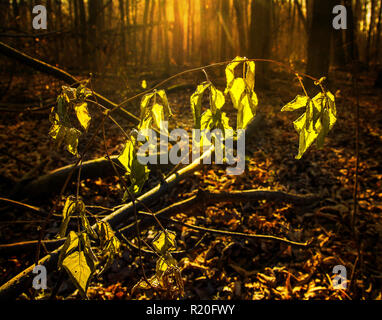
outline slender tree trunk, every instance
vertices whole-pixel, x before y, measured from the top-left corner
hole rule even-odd
[[[79,13],[79,22],[80,26],[79,28],[81,36],[81,41],[82,60],[82,64],[87,71],[90,67],[90,63],[88,58],[89,52],[88,36],[86,18],[86,14],[84,0],[76,0],[78,1]]]
[[[99,47],[100,49],[99,36],[102,31],[100,20],[100,10],[102,3],[100,0],[88,0],[89,22],[88,20],[89,28],[89,35],[91,51],[91,69],[95,71],[95,72],[99,70],[99,65],[100,61],[99,57],[100,53]]]
[[[149,10],[150,0],[145,0],[144,12],[143,17],[142,39],[141,43],[142,45],[141,64],[145,64],[146,58],[146,54],[147,38],[148,18]]]
[[[168,25],[166,7],[166,0],[162,0],[162,12],[163,26],[162,30],[163,30],[163,44],[164,57],[165,73],[166,75],[169,71],[170,66],[169,55],[169,50],[168,31]]]
[[[250,58],[263,58],[268,59],[270,58],[271,38],[271,2],[267,0],[253,0],[251,10],[250,43]],[[257,63],[256,72],[256,85],[260,87],[267,88],[268,86],[267,75],[268,69],[269,71],[268,64],[264,63]]]
[[[335,4],[335,0],[329,0],[323,1],[317,0],[313,0],[312,16],[312,20],[309,32],[308,46],[308,50],[307,73],[312,76],[318,77],[328,77],[330,61],[330,57],[331,37],[333,28],[332,27],[332,9]]]
[[[358,22],[357,15],[353,14],[352,0],[345,0],[345,5],[347,9],[348,19],[348,23],[346,31],[346,48],[347,46],[346,55],[346,63],[349,64],[354,60],[359,60],[359,52],[356,40],[356,33]],[[359,0],[357,0],[355,8],[356,8],[356,12],[360,13],[360,8],[361,8]]]
[[[238,32],[239,44],[239,55],[241,56],[245,56],[245,52],[247,52],[246,46],[245,43],[245,29],[243,11],[242,5],[243,5],[242,0],[234,0],[234,6],[236,14],[237,28]]]
[[[154,20],[154,16],[156,4],[156,0],[152,0],[152,2],[150,12],[150,27],[148,33],[148,45],[150,48],[149,52],[147,53],[147,57],[146,61],[149,65],[151,63],[151,59],[152,49],[154,44],[152,42],[154,26],[155,22]]]
[[[184,36],[183,21],[180,16],[179,1],[180,0],[174,0],[173,4],[174,12],[174,24],[173,41],[174,55],[176,63],[180,66],[183,65],[183,38]]]
[[[125,37],[126,32],[125,23],[125,15],[124,4],[124,0],[119,0],[120,21],[121,43],[121,48],[119,52],[120,54],[120,59],[123,65],[126,64],[127,60],[126,40],[126,35]]]
[[[192,13],[192,1],[187,1],[188,6],[187,23],[187,38],[186,36],[187,42],[187,47],[186,45],[187,51],[187,56],[186,58],[189,63],[191,62],[192,48]]]
[[[346,61],[345,54],[343,38],[343,31],[344,30],[341,29],[337,30],[333,30],[332,44],[333,52],[333,63],[335,66],[342,67],[344,66]]]
[[[372,56],[371,52],[371,48],[372,36],[374,26],[375,14],[376,1],[375,0],[371,0],[371,6],[370,19],[367,37],[366,54],[366,63],[370,64],[371,60],[370,57]]]
[[[380,58],[380,46],[381,36],[382,14],[382,3],[380,2],[379,12],[377,26],[376,43],[376,54],[375,59],[376,57],[376,63],[378,63]]]
[[[200,43],[201,63],[203,65],[207,65],[208,63],[208,50],[207,31],[206,10],[207,3],[206,0],[200,0]]]
[[[229,17],[230,5],[229,1],[225,0],[221,0],[220,13],[220,38],[221,36],[220,43],[220,60],[223,61],[228,60],[228,59],[230,55],[230,51],[231,45],[229,41],[230,34],[228,33],[233,29],[229,27],[229,22],[230,18]]]

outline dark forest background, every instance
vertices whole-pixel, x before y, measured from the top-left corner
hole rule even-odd
[[[365,68],[380,64],[382,60],[381,50],[381,34],[382,2],[375,0],[229,0],[79,0],[66,1],[2,0],[0,9],[2,16],[0,20],[0,40],[46,62],[54,64],[74,73],[92,73],[125,77],[129,74],[155,70],[157,76],[171,73],[172,69],[183,69],[231,59],[238,55],[250,58],[267,58],[295,64],[301,69],[306,66],[306,72],[314,76],[326,75],[329,66],[342,68],[350,65],[353,60],[360,60]],[[38,4],[46,5],[48,15],[48,30],[33,30],[32,25],[32,8]],[[332,26],[332,7],[341,3],[347,7],[347,30],[335,30]],[[262,64],[257,74],[266,75],[267,64]]]

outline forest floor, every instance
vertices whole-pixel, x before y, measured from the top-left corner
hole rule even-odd
[[[259,110],[264,116],[264,121],[253,136],[247,137],[245,174],[238,176],[227,176],[222,166],[205,166],[180,183],[159,200],[149,206],[151,210],[157,210],[194,194],[198,189],[217,190],[271,189],[301,194],[316,194],[321,200],[308,206],[300,206],[263,201],[235,204],[229,202],[206,206],[201,205],[186,212],[179,212],[175,217],[180,221],[211,228],[247,233],[273,235],[300,242],[310,241],[310,246],[298,247],[276,241],[237,237],[202,232],[169,222],[166,228],[176,232],[179,253],[174,255],[180,268],[184,285],[184,299],[382,299],[382,167],[380,163],[382,131],[382,90],[373,89],[374,74],[362,74],[359,82],[360,120],[359,207],[356,219],[356,239],[353,235],[350,222],[353,209],[353,194],[355,174],[355,111],[356,101],[349,74],[343,71],[335,71],[332,76],[338,116],[337,123],[328,136],[323,150],[312,146],[299,161],[294,158],[298,149],[298,137],[292,125],[298,114],[280,112],[281,107],[301,93],[298,82],[288,75],[275,72],[268,90],[258,90]],[[24,179],[31,179],[75,161],[66,151],[55,149],[48,136],[49,126],[49,110],[39,110],[35,112],[8,112],[3,108],[0,114],[0,197],[7,197],[14,186]],[[124,254],[116,260],[107,272],[90,283],[88,294],[90,299],[144,299],[177,297],[174,293],[132,289],[142,275],[137,251],[124,243]],[[31,210],[14,206],[6,202],[0,202],[0,243],[4,244],[37,239],[43,218]],[[80,193],[91,212],[100,217],[121,203],[122,193],[117,176],[95,180],[85,179],[81,181]],[[39,75],[27,77],[14,77],[10,89],[1,101],[24,104],[39,97],[54,99],[59,92],[58,83],[47,77]],[[35,250],[25,250],[20,252],[0,252],[0,284],[4,283],[34,262]],[[168,97],[177,125],[189,129],[193,126],[189,103],[192,89],[170,93]],[[110,153],[117,155],[122,149],[125,139],[118,128],[110,121],[106,123],[106,143]],[[332,287],[334,265],[345,265],[349,283],[347,290],[337,290]],[[81,299],[80,295],[70,282],[65,280],[57,295],[57,299]],[[111,100],[118,101],[122,90],[117,91],[111,79],[107,84],[96,83],[95,90],[108,95]],[[87,160],[106,155],[101,135],[90,148]],[[57,197],[30,200],[26,194],[23,201],[49,211]],[[156,258],[152,253],[143,253],[142,260],[146,275],[154,275]],[[53,239],[59,229],[61,219],[59,210],[46,230],[45,239]],[[154,226],[143,233],[143,237],[149,243],[160,229]],[[89,134],[79,145],[84,145],[100,117],[94,115]],[[126,130],[133,127],[125,119],[117,117],[118,121]],[[154,176],[145,187],[145,191],[159,182]],[[54,287],[58,276],[54,275],[48,281],[49,288]],[[73,182],[65,194],[75,193],[76,186]],[[22,298],[29,299],[33,289],[26,289]],[[131,112],[138,114],[137,104],[129,107]],[[45,298],[50,293],[49,289],[37,298]],[[232,108],[227,107],[226,113],[233,115]],[[231,126],[235,121],[231,115]]]

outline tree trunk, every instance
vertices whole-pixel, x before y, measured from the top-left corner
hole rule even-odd
[[[125,24],[125,15],[124,4],[124,0],[119,0],[120,21],[121,43],[121,48],[119,52],[120,52],[120,59],[122,63],[122,65],[125,65],[127,61],[126,39],[125,35],[126,31]]]
[[[347,46],[346,55],[346,63],[349,64],[355,60],[359,60],[359,54],[358,47],[356,41],[356,33],[358,22],[357,16],[353,14],[352,0],[344,0],[347,11],[348,17],[348,23],[346,33],[346,42]],[[356,2],[356,12],[360,12],[360,1],[358,0]]]
[[[149,65],[151,62],[151,57],[153,44],[152,42],[154,26],[154,16],[156,4],[156,0],[152,0],[151,4],[150,13],[150,27],[148,33],[148,45],[150,48],[149,52],[147,53],[147,57],[146,61]]]
[[[166,8],[166,0],[162,0],[162,12],[163,26],[162,31],[163,29],[163,40],[164,44],[163,48],[164,52],[164,60],[165,70],[165,74],[168,74],[169,72],[170,63],[169,58],[169,50],[168,31],[167,13]]]
[[[344,30],[341,29],[337,30],[333,30],[333,35],[332,39],[333,45],[332,43],[333,59],[333,63],[335,66],[342,67],[345,65],[345,52],[343,40],[343,31]]]
[[[234,0],[234,4],[236,15],[237,26],[239,42],[239,54],[237,55],[244,56],[245,56],[246,51],[247,52],[245,40],[245,28],[243,11],[242,4],[243,6],[242,0]]]
[[[382,17],[382,3],[380,3],[378,20],[377,25],[376,43],[376,63],[379,63],[380,61],[380,49],[381,31],[381,27],[382,21],[381,23]]]
[[[313,0],[312,15],[312,19],[309,32],[308,49],[307,74],[319,78],[324,76],[327,77],[329,72],[330,59],[331,37],[333,28],[332,25],[332,10],[335,4],[335,0]]]
[[[229,39],[230,35],[228,32],[233,29],[230,26],[230,20],[229,13],[230,5],[229,1],[225,0],[221,0],[220,13],[220,38],[221,36],[220,43],[220,59],[221,61],[225,61],[229,59],[231,54],[230,50],[231,46]]]
[[[250,41],[249,58],[255,58],[268,59],[270,58],[271,40],[271,1],[267,0],[253,0],[252,3],[251,12]],[[256,68],[256,85],[263,88],[268,88],[268,82],[266,78],[269,67],[267,63],[257,63]]]
[[[147,36],[148,20],[148,16],[149,10],[150,0],[145,0],[144,12],[143,16],[143,20],[142,39],[141,43],[142,45],[141,64],[143,65],[147,61],[146,56]]]
[[[201,65],[207,65],[209,57],[208,56],[208,50],[207,31],[207,27],[208,23],[206,20],[206,11],[207,1],[205,0],[200,0],[200,45],[201,61]]]
[[[179,4],[179,0],[174,0],[173,4],[174,12],[174,24],[173,41],[174,57],[176,62],[179,66],[183,65],[183,39],[184,35],[183,22],[180,15]]]
[[[367,36],[366,55],[366,62],[368,65],[371,61],[370,57],[372,56],[371,53],[371,49],[372,35],[374,26],[375,14],[376,1],[375,0],[371,0],[371,7],[370,20],[368,32]]]
[[[88,39],[87,29],[86,18],[86,13],[85,9],[84,0],[76,0],[78,1],[79,13],[80,33],[81,41],[82,60],[82,64],[87,71],[90,67],[90,65],[88,57],[89,52]]]
[[[100,20],[99,21],[100,13],[100,8],[102,3],[98,0],[88,0],[89,22],[89,34],[91,53],[91,59],[90,63],[91,69],[95,72],[99,70],[99,45],[100,47],[99,40],[99,35],[101,31]]]

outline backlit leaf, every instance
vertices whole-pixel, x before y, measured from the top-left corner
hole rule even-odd
[[[162,277],[164,273],[168,272],[170,268],[171,269],[177,268],[177,261],[170,255],[172,254],[166,254],[158,259],[156,265],[156,274],[158,278]]]
[[[172,112],[169,105],[168,101],[167,96],[164,90],[159,90],[155,92],[159,97],[162,102],[163,109],[165,118],[166,120],[171,117],[172,117]]]
[[[227,86],[226,84],[226,95],[228,91],[229,91],[233,84],[233,82],[235,78],[235,69],[241,62],[245,61],[245,59],[241,57],[238,56],[233,59],[233,62],[229,63],[226,68],[225,70]]]
[[[306,112],[293,122],[295,128],[299,135],[299,152],[295,159],[300,159],[307,149],[311,146],[314,141],[316,141],[319,148],[323,147],[324,140],[329,131],[332,129],[336,121],[336,109],[334,96],[329,92],[323,93],[321,92],[312,99],[299,98],[294,100],[295,102],[289,105],[289,107],[281,111],[290,111],[298,109],[306,102]]]
[[[75,111],[78,119],[82,127],[86,130],[88,129],[90,122],[91,118],[87,107],[87,103],[85,102],[84,102],[74,106]]]
[[[76,201],[76,197],[72,196],[67,197],[67,198],[64,206],[62,215],[63,215],[62,221],[59,233],[59,238],[61,238],[65,237],[66,232],[68,224],[72,215],[76,213],[79,209],[81,209],[83,203],[81,204],[82,203]]]
[[[163,255],[169,251],[177,249],[176,248],[176,233],[172,231],[166,230],[165,232],[161,231],[154,239],[152,243],[153,246],[155,250],[159,253]]]
[[[126,175],[131,173],[132,164],[134,159],[135,151],[135,138],[131,136],[127,141],[122,152],[121,153],[118,158],[118,160],[123,166],[126,171]]]
[[[88,287],[89,281],[91,277],[92,273],[91,267],[89,265],[88,260],[85,255],[83,251],[74,251],[74,252],[65,257],[62,263],[63,268],[66,270],[75,285],[83,297],[87,298],[86,292]]]
[[[202,101],[203,95],[206,89],[209,88],[210,84],[209,82],[204,82],[200,85],[198,85],[196,90],[192,95],[190,98],[191,109],[193,114],[194,120],[194,128],[196,129],[200,129],[201,127],[201,121]]]
[[[294,100],[293,100],[284,106],[281,110],[282,112],[287,111],[292,111],[297,110],[301,108],[305,108],[306,107],[309,100],[309,97],[300,95],[297,95]]]
[[[74,231],[70,231],[60,252],[58,260],[58,268],[61,269],[62,265],[62,263],[65,257],[79,247],[79,239],[77,235]]]
[[[151,99],[154,95],[156,93],[148,93],[142,97],[140,105],[140,117],[141,123],[147,118],[148,114],[150,114],[149,104]],[[140,130],[140,125],[139,128]]]
[[[152,116],[154,124],[156,125],[159,130],[160,130],[162,121],[164,121],[164,113],[163,106],[157,103],[155,103],[152,108]]]
[[[98,259],[95,255],[91,247],[91,244],[90,239],[87,233],[81,233],[80,236],[80,243],[81,243],[80,247],[81,251],[83,251],[86,258],[89,266],[93,274],[94,271],[95,273],[95,264],[98,260]]]
[[[222,108],[225,103],[225,100],[224,95],[221,91],[217,89],[213,86],[211,84],[210,89],[211,93],[210,98],[211,99],[210,104],[212,113],[213,113],[217,112],[215,111]]]
[[[254,89],[255,83],[255,62],[253,61],[247,61],[246,64],[246,75],[245,79],[248,86],[251,91],[255,90]]]

